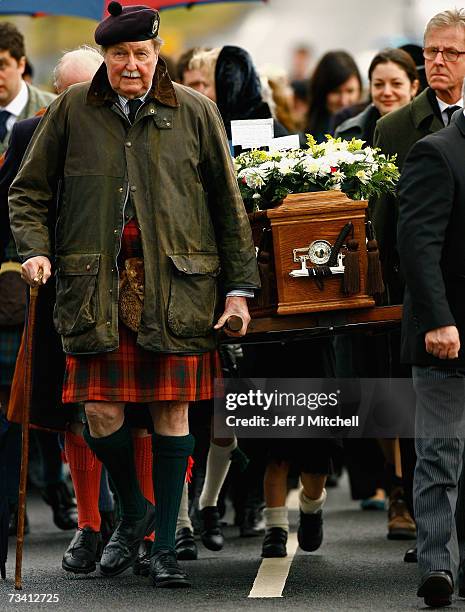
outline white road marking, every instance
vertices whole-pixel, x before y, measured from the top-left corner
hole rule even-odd
[[[248,596],[250,598],[271,598],[282,597],[282,595],[293,559],[298,545],[296,532],[289,534],[287,546],[287,557],[281,558],[269,558],[263,559],[259,569],[252,588]]]
[[[282,593],[286,584],[287,579],[298,545],[296,533],[290,533],[288,538],[287,547],[287,557],[281,558],[271,558],[263,559],[260,566],[252,588],[248,596],[250,598],[271,598],[282,597]],[[298,509],[298,490],[294,490],[289,493],[287,505],[289,509]]]

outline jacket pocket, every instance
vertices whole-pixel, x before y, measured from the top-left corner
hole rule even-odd
[[[64,336],[71,336],[78,335],[96,326],[97,308],[97,297],[96,293],[97,279],[100,262],[100,254],[76,254],[57,257],[57,292],[54,313],[54,321],[57,332]]]
[[[216,278],[220,272],[220,265],[218,255],[213,253],[189,253],[191,254],[169,255],[172,265],[172,271],[168,309],[168,325],[173,334],[180,337],[191,337],[204,336],[211,332],[214,322],[217,293],[217,282]]]

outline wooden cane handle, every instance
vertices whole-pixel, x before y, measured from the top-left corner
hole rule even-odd
[[[225,323],[224,327],[229,331],[234,332],[238,332],[242,329],[243,325],[243,320],[240,316],[236,315],[233,315],[229,316]]]

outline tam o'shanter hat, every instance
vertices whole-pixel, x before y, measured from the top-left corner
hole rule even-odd
[[[141,5],[124,7],[118,2],[111,2],[108,7],[109,16],[100,23],[96,29],[94,37],[97,44],[104,46],[108,46],[124,42],[132,42],[148,40],[155,38],[158,34],[160,20],[158,11],[154,9]]]

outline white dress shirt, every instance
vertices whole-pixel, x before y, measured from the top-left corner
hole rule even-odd
[[[446,112],[444,111],[451,106],[458,106],[463,108],[463,98],[461,98],[454,104],[448,104],[436,97],[439,107],[444,125],[447,126],[449,121],[449,118]]]

